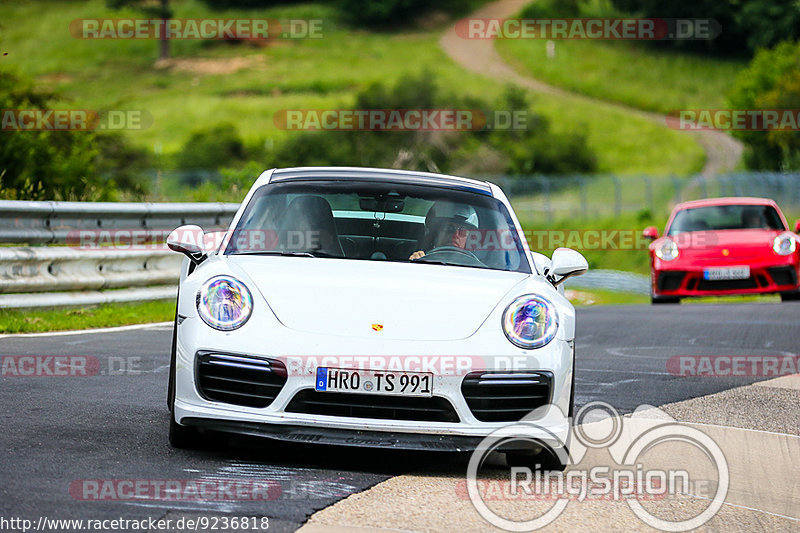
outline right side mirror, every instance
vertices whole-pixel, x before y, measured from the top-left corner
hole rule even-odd
[[[569,248],[558,248],[553,252],[551,265],[547,273],[547,277],[554,286],[557,286],[570,277],[583,274],[588,270],[588,263],[584,256],[578,252]]]
[[[652,240],[658,239],[659,235],[658,229],[654,226],[649,226],[643,230],[643,236],[645,239]]]
[[[800,219],[795,221],[795,227],[794,229],[795,233],[800,233]]]

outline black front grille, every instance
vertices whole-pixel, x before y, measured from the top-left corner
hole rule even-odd
[[[477,420],[488,422],[497,422],[518,421],[533,410],[550,403],[553,374],[549,372],[515,371],[476,371],[466,375],[461,386],[462,393],[471,411]]]
[[[797,285],[797,274],[792,266],[784,266],[782,267],[772,267],[768,269],[768,271],[773,280],[776,285]]]
[[[459,422],[459,418],[450,402],[443,397],[409,397],[351,393],[321,392],[305,388],[297,393],[286,408],[287,412],[334,416],[396,420],[446,422]]]
[[[677,271],[666,271],[659,274],[657,283],[659,291],[674,291],[679,289],[685,276],[685,272]]]
[[[700,279],[697,285],[697,291],[717,291],[732,290],[753,289],[759,287],[753,277],[745,279],[737,280],[710,280]]]
[[[199,392],[205,399],[244,406],[264,408],[268,406],[278,394],[286,382],[287,378],[286,366],[280,361],[271,359],[263,359],[242,355],[226,354],[206,352],[198,352],[196,356],[196,381]]]

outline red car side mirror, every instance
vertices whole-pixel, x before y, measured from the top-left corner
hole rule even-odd
[[[800,233],[800,220],[796,220],[795,223],[795,227],[794,229],[795,233]]]
[[[659,235],[658,229],[654,226],[649,226],[643,230],[643,237],[647,239],[652,240],[658,239]]]

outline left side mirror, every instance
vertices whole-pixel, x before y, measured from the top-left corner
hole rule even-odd
[[[795,233],[800,233],[800,219],[795,221],[795,227],[794,229]]]
[[[585,273],[588,269],[588,263],[582,254],[574,250],[567,248],[558,248],[553,252],[551,265],[547,273],[547,277],[554,286],[557,286],[569,278],[575,276]]]
[[[652,240],[658,239],[659,235],[658,229],[654,226],[650,226],[646,228],[645,228],[643,232],[643,236],[645,239]]]
[[[204,232],[199,226],[193,225],[184,225],[172,231],[167,238],[166,244],[171,250],[182,253],[188,256],[191,261],[198,263],[203,259],[204,253]]]

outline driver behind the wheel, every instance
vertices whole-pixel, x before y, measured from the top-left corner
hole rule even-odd
[[[430,208],[426,216],[425,229],[425,240],[427,252],[443,247],[454,247],[465,250],[469,231],[477,230],[477,214],[472,206],[450,202],[438,201]],[[410,255],[409,260],[416,260],[425,256],[425,250],[419,250]]]

